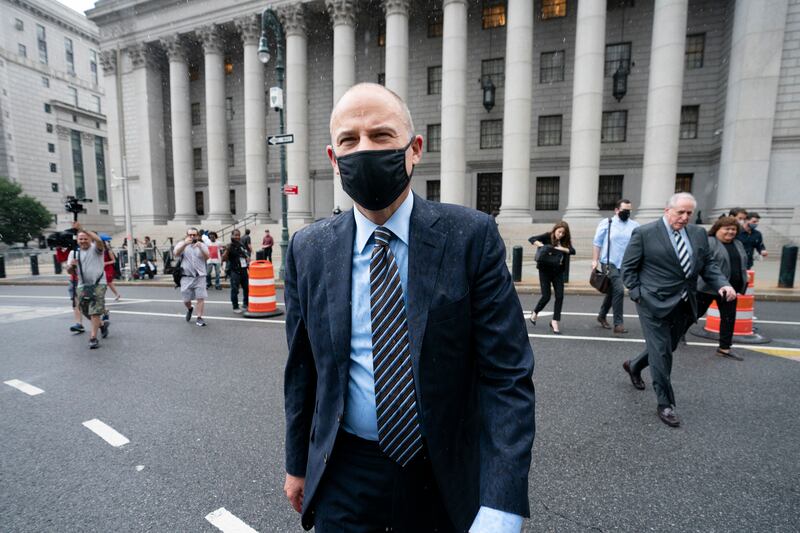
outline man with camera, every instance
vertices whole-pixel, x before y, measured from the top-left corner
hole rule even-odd
[[[209,257],[208,247],[201,241],[198,229],[191,226],[187,231],[186,238],[174,247],[174,257],[180,258],[182,271],[181,284],[181,292],[184,304],[187,310],[185,319],[188,323],[191,319],[193,311],[192,300],[196,300],[196,326],[201,327],[207,326],[202,317],[205,299],[207,298],[206,281],[206,262]]]
[[[89,342],[89,349],[95,349],[100,346],[96,336],[99,330],[104,339],[108,334],[108,321],[101,321],[101,317],[107,313],[105,306],[105,295],[107,286],[105,276],[104,251],[105,247],[103,242],[97,234],[81,227],[79,223],[75,220],[73,227],[77,233],[78,248],[69,253],[68,264],[68,272],[77,276],[77,294],[78,304],[83,315],[91,321],[91,336]]]
[[[227,262],[227,275],[230,282],[231,294],[231,301],[234,313],[240,314],[243,310],[239,307],[238,298],[239,287],[241,286],[243,294],[243,302],[244,310],[246,310],[248,305],[249,289],[248,267],[249,255],[249,251],[246,244],[244,243],[239,230],[233,230],[231,237],[231,242],[226,248],[222,258],[223,262]]]

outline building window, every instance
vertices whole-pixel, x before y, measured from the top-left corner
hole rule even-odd
[[[231,189],[230,191],[229,189],[229,205],[231,214],[236,214],[236,197],[235,190]]]
[[[232,60],[230,58],[226,58],[224,62],[224,70],[226,75],[230,75],[234,72]]]
[[[705,33],[701,33],[686,36],[685,65],[686,70],[698,69],[703,67],[704,57]]]
[[[598,208],[601,210],[611,210],[615,209],[617,201],[624,196],[622,195],[623,175],[601,175],[599,178],[598,201]]]
[[[676,175],[675,188],[675,193],[683,192],[690,193],[692,192],[693,173],[683,173]]]
[[[16,18],[15,21],[15,26],[16,30],[21,31],[25,30],[24,29],[24,23],[22,19]]]
[[[603,112],[602,121],[602,125],[601,142],[605,143],[626,142],[627,118],[627,110],[619,111]]]
[[[561,145],[562,139],[562,115],[552,115],[548,116],[540,116],[538,122],[538,146],[554,146]]]
[[[482,17],[482,29],[489,29],[506,26],[506,11],[505,0],[483,0]]]
[[[70,101],[75,107],[79,107],[78,95],[78,91],[77,88],[72,87],[68,87],[68,91],[70,96]]]
[[[202,170],[202,148],[193,148],[193,166],[194,170]]]
[[[52,133],[53,131],[53,125],[49,123],[46,124],[46,129],[47,133]]]
[[[619,68],[626,70],[630,70],[631,51],[631,42],[626,42],[624,43],[616,43],[606,45],[605,62],[604,77],[612,77]]]
[[[427,127],[427,152],[441,152],[441,124],[429,124]]]
[[[24,58],[27,58],[27,50],[26,46],[20,43],[18,43],[18,55]]]
[[[108,203],[106,181],[105,158],[104,153],[103,138],[96,135],[94,141],[97,184],[97,189],[98,201],[102,203]]]
[[[502,148],[503,134],[503,122],[501,118],[496,120],[484,120],[480,122],[480,149]]]
[[[698,134],[699,106],[682,106],[681,111],[680,134],[680,139],[696,139]]]
[[[55,144],[53,143],[48,143],[48,152],[51,153],[55,153]]]
[[[196,215],[204,215],[204,206],[203,191],[196,191],[195,193]]]
[[[426,200],[440,202],[441,192],[441,180],[428,180],[426,183]]]
[[[193,126],[201,124],[201,118],[200,103],[191,103],[191,125]]]
[[[99,96],[93,95],[92,94],[93,109],[91,109],[97,113],[101,113],[101,101]]]
[[[71,130],[71,137],[72,158],[73,168],[73,173],[75,185],[75,195],[79,198],[84,198],[86,195],[84,177],[84,171],[82,155],[81,140],[81,135],[79,131]]]
[[[78,123],[78,116],[75,114],[73,114],[72,117],[72,119],[74,123]]]
[[[56,163],[51,163],[49,164],[50,172],[52,173],[56,173],[57,171],[57,167]]]
[[[442,80],[442,66],[433,66],[428,68],[428,90],[427,94],[432,95],[441,94]]]
[[[59,184],[56,182],[52,182],[51,185],[51,191],[56,193],[59,192]]]
[[[226,97],[225,102],[225,106],[226,120],[231,121],[233,118],[234,113],[233,104],[233,98],[231,97]]]
[[[230,167],[234,167],[235,163],[234,154],[234,144],[228,144],[227,149],[227,166]]]
[[[377,35],[377,47],[385,47],[386,41],[386,27],[385,23],[381,23],[378,28]]]
[[[430,11],[428,18],[428,38],[443,37],[443,9],[434,9]]]
[[[505,65],[504,58],[493,58],[495,59],[482,60],[481,65],[481,80],[484,80],[488,76],[492,81],[496,88],[500,88],[504,86],[504,82],[505,74],[504,75]]]
[[[536,177],[536,185],[535,208],[538,211],[554,211],[559,209],[560,176]]]
[[[69,38],[65,38],[65,53],[67,68],[67,73],[74,75],[75,73],[74,60],[73,41]]]
[[[44,105],[44,109],[45,113],[51,113],[52,111],[51,105],[49,103],[45,103]]]
[[[385,86],[385,72],[379,72],[377,76],[377,83],[380,85]]]
[[[48,64],[48,58],[46,36],[46,31],[43,25],[37,25],[37,44],[39,55],[39,60],[41,63]]]
[[[566,16],[566,12],[567,4],[566,0],[542,0],[541,17],[542,20],[564,17]]]
[[[94,85],[98,85],[98,73],[97,52],[94,50],[90,50],[90,70],[92,82]]]
[[[50,87],[50,83],[49,78],[45,77],[42,77],[41,80],[42,86],[46,88],[48,88]]]
[[[545,52],[540,55],[540,83],[560,82],[564,80],[565,52],[564,49],[559,51]]]

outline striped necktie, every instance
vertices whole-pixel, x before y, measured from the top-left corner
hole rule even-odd
[[[374,233],[375,243],[372,253],[370,267],[370,297],[373,363],[379,445],[382,451],[402,466],[407,465],[422,448],[422,436],[419,424],[408,334],[408,328],[399,271],[393,254],[388,244],[392,234],[385,227],[377,227]]]
[[[678,258],[686,278],[688,278],[691,270],[691,264],[687,246],[680,232],[673,230],[673,234],[676,245]],[[688,294],[686,289],[684,289],[681,294],[681,298],[685,300]]]

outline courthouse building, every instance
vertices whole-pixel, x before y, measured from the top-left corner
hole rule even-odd
[[[204,222],[209,226],[246,218],[263,224],[280,219],[279,148],[267,145],[264,137],[278,133],[278,114],[269,108],[269,88],[276,84],[275,59],[263,66],[257,58],[261,10],[271,6],[279,15],[286,37],[286,132],[295,136],[287,148],[288,184],[296,185],[299,193],[288,197],[288,217],[296,226],[352,205],[334,178],[324,150],[329,141],[328,117],[334,103],[351,84],[363,81],[383,83],[408,101],[417,132],[425,137],[424,156],[413,177],[414,190],[428,198],[497,212],[501,226],[566,219],[589,228],[621,197],[631,198],[641,220],[658,217],[667,198],[678,189],[696,194],[704,221],[737,204],[760,211],[766,224],[788,235],[800,235],[800,0],[281,0],[239,1],[99,0],[86,16],[98,25],[107,106],[110,167],[125,172],[131,183],[134,221],[150,224]],[[121,222],[121,200],[114,192],[114,214]]]
[[[39,199],[54,216],[54,225],[62,227],[72,221],[72,214],[65,212],[64,201],[68,195],[92,199],[92,203],[84,203],[87,213],[80,218],[93,227],[110,230],[115,226],[110,191],[111,177],[107,169],[108,143],[100,61],[100,43],[98,28],[83,16],[52,0],[0,0],[0,158],[0,175],[20,184],[25,193]]]

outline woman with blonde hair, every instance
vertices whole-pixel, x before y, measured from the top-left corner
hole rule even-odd
[[[563,303],[564,275],[570,255],[577,253],[572,246],[569,225],[564,221],[558,221],[549,232],[530,237],[529,241],[536,249],[536,258],[541,290],[541,296],[534,309],[531,313],[530,321],[535,327],[538,314],[549,302],[551,295],[551,284],[555,295],[555,304],[553,318],[550,323],[550,329],[557,335],[561,334],[559,323],[561,319],[561,311]]]

